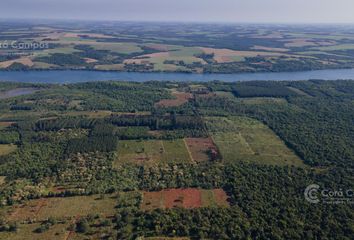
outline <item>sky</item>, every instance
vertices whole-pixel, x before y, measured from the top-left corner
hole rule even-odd
[[[136,21],[172,21],[195,22],[225,22],[288,23],[354,23],[354,0],[0,0],[0,18],[5,19],[21,18],[50,19],[71,19],[94,20],[113,20]]]

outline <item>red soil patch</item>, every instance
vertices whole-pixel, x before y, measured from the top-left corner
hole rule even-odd
[[[211,160],[209,156],[210,156],[215,159],[219,156],[218,151],[216,146],[211,138],[210,137],[208,138],[187,138],[185,139],[186,143],[194,161],[197,162],[201,162]]]
[[[172,95],[177,98],[175,99],[165,99],[161,100],[155,104],[155,106],[160,107],[169,107],[180,106],[186,103],[191,99],[193,98],[193,95],[191,93],[177,92],[172,93]]]
[[[200,190],[196,189],[167,189],[169,190],[164,190],[165,203],[164,204],[166,208],[182,207],[185,208],[197,208],[202,206],[201,199],[201,194]]]

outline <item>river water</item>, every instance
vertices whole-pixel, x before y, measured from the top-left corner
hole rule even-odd
[[[26,82],[29,83],[70,83],[94,81],[116,80],[123,81],[134,81],[141,82],[154,80],[159,81],[192,81],[203,82],[217,80],[228,82],[260,80],[303,80],[318,79],[327,80],[350,79],[354,79],[354,69],[336,69],[334,70],[322,70],[298,72],[264,73],[251,73],[229,74],[198,74],[176,73],[147,73],[125,72],[102,72],[98,71],[76,70],[54,71],[55,70],[43,71],[0,71],[0,81]]]

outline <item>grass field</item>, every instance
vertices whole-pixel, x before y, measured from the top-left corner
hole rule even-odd
[[[225,207],[229,206],[227,200],[228,198],[226,194],[222,189],[204,190],[193,188],[186,189],[168,189],[157,192],[143,192],[143,200],[141,204],[141,209],[146,211],[156,209],[158,208],[163,209],[168,209],[177,207],[188,208],[211,207]]]
[[[113,166],[118,167],[126,163],[131,163],[141,165],[154,165],[166,163],[187,163],[192,161],[189,154],[184,141],[181,139],[177,140],[165,141],[157,140],[153,140],[139,141],[133,140],[119,141],[118,148],[118,158],[114,161]]]
[[[16,205],[9,210],[7,220],[12,221],[23,221],[27,220],[34,219],[38,221],[44,220],[50,217],[59,218],[70,218],[80,216],[85,216],[89,214],[99,214],[103,216],[109,216],[114,214],[114,209],[117,204],[117,200],[114,195],[106,195],[106,198],[100,199],[98,195],[93,195],[91,196],[83,196],[60,198],[46,198],[31,200],[21,205]]]
[[[13,152],[17,149],[17,146],[12,144],[0,144],[0,156],[8,155],[9,154]]]
[[[260,122],[256,120],[244,117],[232,117],[228,118],[222,117],[210,117],[205,118],[208,129],[210,132],[214,141],[218,147],[222,156],[224,162],[228,163],[241,161],[284,166],[285,165],[304,166],[303,162],[293,151],[289,149],[279,137],[266,126]]]
[[[122,54],[126,54],[137,53],[142,52],[142,49],[135,43],[124,43],[126,42],[118,43],[112,43],[96,42],[98,43],[94,43],[91,45],[94,49],[99,50],[107,50],[118,53]]]
[[[63,224],[56,224],[53,226],[51,226],[49,230],[42,233],[35,233],[34,230],[38,228],[40,225],[40,223],[35,223],[31,224],[20,224],[17,232],[0,232],[0,239],[3,240],[50,240],[66,240],[67,238],[68,232],[66,229],[69,225],[69,223]]]

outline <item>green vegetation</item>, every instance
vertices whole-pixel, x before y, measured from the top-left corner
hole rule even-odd
[[[259,82],[225,83],[221,82],[195,83],[157,82],[136,83],[132,82],[101,82],[55,85],[0,83],[0,92],[4,94],[0,104],[0,239],[73,239],[207,239],[352,239],[354,213],[350,204],[309,203],[304,197],[304,191],[308,185],[316,183],[323,189],[353,189],[354,131],[354,81],[324,81],[314,80],[293,82]],[[173,90],[191,96],[183,104],[161,107],[156,103],[171,98]],[[14,95],[5,94],[15,89],[22,89]]]

